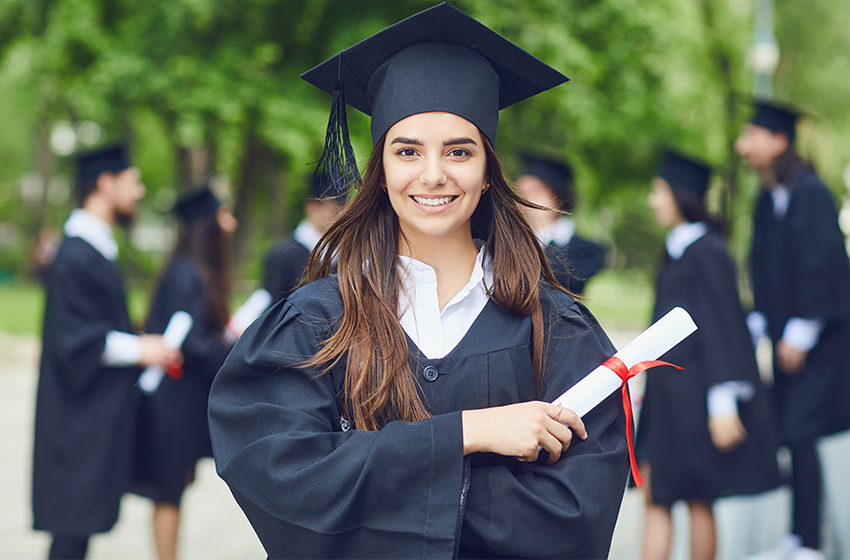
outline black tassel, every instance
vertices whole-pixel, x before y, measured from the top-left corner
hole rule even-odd
[[[335,80],[332,99],[332,103],[323,151],[313,175],[315,179],[321,187],[321,191],[327,196],[336,197],[346,197],[352,188],[359,188],[361,180],[353,150],[350,142],[347,122],[346,107],[342,80]]]

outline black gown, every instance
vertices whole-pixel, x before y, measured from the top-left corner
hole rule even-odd
[[[770,402],[761,382],[745,315],[739,300],[735,268],[720,233],[709,231],[686,249],[679,260],[668,257],[656,281],[655,321],[677,306],[688,310],[699,329],[661,358],[687,369],[677,370],[669,366],[657,367],[647,372],[644,402],[641,411],[636,445],[638,457],[650,464],[652,502],[667,505],[677,500],[710,501],[723,496],[758,493],[777,487],[781,482],[776,457],[778,444]],[[757,390],[751,400],[738,403],[739,416],[748,434],[746,441],[726,455],[713,445],[708,427],[707,393],[711,387],[729,381],[745,381]]]
[[[178,311],[185,311],[193,317],[193,325],[181,348],[184,356],[183,375],[179,380],[166,376],[155,393],[142,397],[137,436],[137,455],[132,488],[134,492],[160,502],[178,505],[189,476],[193,473],[198,458],[212,456],[207,417],[207,403],[212,380],[224,361],[230,349],[222,335],[222,330],[211,327],[208,323],[204,285],[198,270],[192,262],[182,257],[175,257],[170,263],[157,291],[146,326],[147,333],[162,333],[172,315]]]
[[[265,267],[264,288],[273,296],[273,304],[278,302],[290,294],[297,288],[308,261],[310,250],[300,243],[294,237],[290,236],[272,248],[267,255],[265,261]]]
[[[575,294],[581,294],[588,280],[604,267],[607,251],[605,247],[596,243],[574,235],[565,248],[558,245],[553,241],[549,243],[543,250],[549,259],[555,277],[560,284]]]
[[[126,305],[123,277],[117,267],[81,238],[71,237],[64,240],[51,267],[47,288],[42,351],[36,408],[33,470],[33,528],[65,536],[81,536],[110,530],[118,516],[120,497],[126,489],[132,462],[132,436],[137,394],[134,388],[139,369],[106,367],[100,363],[108,331],[132,332]]]
[[[782,443],[802,442],[847,429],[850,425],[850,406],[846,403],[850,390],[850,371],[846,357],[850,344],[850,268],[843,235],[838,224],[837,212],[830,192],[814,173],[798,168],[790,173],[788,184],[790,196],[787,212],[783,219],[774,218],[772,195],[765,190],[761,195],[755,214],[751,262],[755,309],[763,313],[767,321],[769,334],[774,344],[781,339],[786,323],[792,317],[824,320],[824,328],[815,347],[808,353],[804,371],[789,377],[774,367],[774,393]]]
[[[344,365],[321,377],[293,366],[316,353],[343,310],[335,275],[301,288],[254,323],[241,338],[215,380],[210,397],[210,426],[217,468],[250,521],[270,557],[314,558],[521,558],[606,558],[628,474],[624,416],[619,391],[584,417],[589,436],[586,441],[574,440],[567,453],[552,467],[542,458],[533,464],[491,454],[463,456],[461,411],[533,400],[535,392],[530,353],[531,320],[509,313],[490,300],[456,348],[442,359],[426,359],[408,338],[410,358],[423,401],[434,417],[418,422],[393,421],[379,431],[344,430],[340,397],[343,385]],[[589,311],[564,293],[544,289],[544,312],[552,327],[540,398],[552,401],[615,351]]]

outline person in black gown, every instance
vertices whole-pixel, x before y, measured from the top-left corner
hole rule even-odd
[[[845,356],[850,344],[850,266],[832,195],[809,164],[802,159],[794,147],[797,110],[759,101],[755,115],[737,139],[736,148],[748,166],[759,174],[763,186],[755,211],[751,258],[751,271],[755,309],[749,320],[755,338],[767,334],[773,343],[774,395],[782,444],[788,447],[792,457],[793,532],[780,547],[786,549],[802,546],[807,552],[820,554],[820,517],[821,471],[816,445],[818,438],[850,428],[850,408],[845,400],[850,388],[850,375]]]
[[[344,201],[343,197],[329,196],[319,179],[311,178],[311,197],[304,201],[304,218],[290,236],[273,247],[265,258],[264,288],[272,294],[274,304],[291,294],[299,285],[308,260],[309,254],[337,216]]]
[[[648,201],[660,225],[671,229],[667,237],[665,260],[656,280],[655,321],[676,307],[683,307],[693,318],[699,329],[662,358],[686,369],[660,367],[648,372],[637,437],[638,455],[649,475],[645,486],[646,506],[643,559],[667,559],[672,535],[671,504],[681,499],[688,503],[691,520],[691,558],[714,558],[717,541],[711,502],[720,497],[763,492],[781,484],[776,456],[777,442],[770,406],[761,382],[744,311],[739,300],[736,271],[724,239],[712,221],[704,203],[711,168],[690,158],[669,151],[654,179]]]
[[[209,188],[205,186],[187,192],[177,200],[175,209],[181,223],[177,246],[156,291],[146,325],[148,332],[163,332],[174,312],[184,311],[193,317],[193,325],[182,346],[184,361],[181,375],[176,378],[166,376],[156,391],[142,398],[138,428],[137,457],[133,486],[134,492],[154,500],[153,526],[156,549],[159,559],[176,558],[177,553],[180,500],[187,483],[194,479],[195,465],[199,458],[212,456],[207,417],[207,402],[212,381],[231,348],[231,344],[225,341],[224,331],[228,318],[228,302],[230,294],[230,275],[228,255],[228,240],[236,228],[236,221],[229,209],[221,204]]]
[[[575,196],[573,182],[573,173],[570,167],[562,162],[544,158],[524,155],[524,170],[517,180],[517,188],[524,197],[537,204],[558,211],[546,211],[526,208],[526,214],[549,259],[556,279],[573,294],[582,294],[587,282],[604,267],[607,253],[606,247],[576,235],[574,220],[565,213],[573,211]]]
[[[370,114],[374,149],[362,185],[314,250],[306,275],[313,280],[273,307],[244,332],[213,383],[208,414],[216,465],[271,558],[606,558],[624,491],[629,465],[621,395],[611,395],[582,419],[550,402],[614,353],[613,346],[588,310],[557,286],[541,247],[518,207],[525,201],[507,183],[493,149],[499,108],[559,84],[567,78],[446,3],[412,16],[349,49],[304,75],[306,80],[335,95],[331,144],[332,155],[347,152],[338,79],[341,73],[346,102]],[[355,173],[332,165],[332,174]],[[337,274],[330,274],[334,255],[338,256]]]
[[[140,366],[174,364],[180,361],[180,352],[166,348],[159,335],[135,335],[128,315],[123,277],[114,262],[119,251],[111,230],[115,224],[130,224],[145,191],[138,168],[131,165],[125,147],[119,146],[81,155],[78,160],[77,196],[81,207],[73,211],[64,227],[64,238],[52,264],[47,282],[42,351],[36,408],[33,471],[33,528],[53,533],[50,558],[84,558],[91,534],[109,531],[117,520],[121,495],[127,488],[132,463],[134,414],[137,403],[135,385]]]

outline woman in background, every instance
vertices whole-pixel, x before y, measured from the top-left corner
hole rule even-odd
[[[187,193],[178,200],[175,209],[181,223],[177,246],[158,287],[146,326],[149,332],[162,333],[174,312],[185,311],[193,317],[193,325],[183,344],[184,361],[182,374],[166,376],[156,391],[143,397],[138,431],[136,468],[133,491],[156,502],[153,517],[154,538],[158,556],[161,560],[177,558],[180,499],[185,488],[193,479],[197,459],[212,456],[207,417],[207,401],[212,380],[224,361],[230,349],[223,336],[228,317],[231,277],[228,259],[229,240],[238,225],[230,210],[223,206],[207,186]]]
[[[776,454],[776,440],[768,404],[762,389],[752,344],[739,298],[735,268],[723,237],[711,219],[703,201],[709,184],[710,169],[701,163],[670,152],[653,180],[648,202],[660,224],[670,230],[666,242],[666,259],[656,281],[655,321],[677,306],[689,311],[699,329],[662,358],[685,368],[684,372],[665,365],[648,373],[637,438],[638,456],[644,463],[646,506],[643,559],[663,559],[668,557],[672,532],[670,508],[674,501],[686,500],[691,516],[691,555],[692,559],[707,559],[715,556],[716,534],[711,503],[719,497],[762,492],[780,485]]]

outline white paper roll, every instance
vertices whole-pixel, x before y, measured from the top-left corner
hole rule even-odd
[[[241,307],[232,315],[225,329],[224,337],[231,343],[236,341],[243,331],[267,309],[271,304],[273,300],[272,296],[266,289],[259,289],[254,291]]]
[[[684,309],[676,307],[638,336],[615,355],[629,368],[640,362],[651,360],[656,360],[695,331],[697,327],[690,316]],[[621,387],[622,381],[619,376],[606,367],[601,365],[552,402],[573,410],[581,417],[598,405],[612,393]]]
[[[177,349],[181,347],[193,324],[193,318],[186,311],[178,311],[172,315],[162,336],[164,344],[168,347],[173,349]],[[165,375],[165,371],[159,366],[148,366],[138,378],[138,385],[141,391],[146,394],[153,394],[158,388]]]

